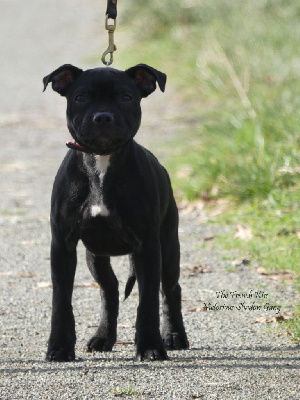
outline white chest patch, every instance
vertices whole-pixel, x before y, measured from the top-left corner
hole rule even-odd
[[[97,204],[92,205],[90,211],[92,217],[95,217],[99,215],[102,216],[106,217],[110,215],[110,213],[107,207],[104,202],[103,187],[105,175],[110,164],[110,155],[106,155],[102,156],[97,154],[96,159],[96,171],[95,171],[99,177],[99,182],[100,186],[99,188],[100,194],[99,203]]]
[[[96,158],[96,168],[101,180],[101,175],[102,175],[104,179],[104,176],[110,164],[110,155],[106,155],[100,156],[102,155],[97,155]]]
[[[110,214],[109,211],[105,205],[106,204],[102,204],[98,205],[95,205],[91,206],[91,216],[94,217],[98,216],[98,215],[107,217]]]

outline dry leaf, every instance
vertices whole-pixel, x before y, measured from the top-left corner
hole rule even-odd
[[[38,288],[48,288],[52,286],[52,283],[48,281],[49,282],[45,282],[46,281],[42,282],[38,282],[37,285]]]
[[[204,241],[209,241],[213,240],[216,236],[217,235],[208,235],[204,237],[203,240]]]
[[[267,270],[263,267],[262,268],[261,266],[257,268],[257,273],[258,273],[262,275],[267,275],[268,274]]]
[[[258,317],[255,321],[250,322],[253,324],[258,323],[264,323],[269,322],[269,318],[268,318],[264,316],[262,316]]]
[[[202,211],[204,207],[205,203],[202,201],[197,201],[193,203],[195,207],[196,210],[198,211]]]
[[[178,205],[178,209],[180,210],[181,214],[186,215],[191,213],[194,211],[202,211],[204,207],[204,203],[203,201],[189,202],[185,200],[182,200]]]
[[[276,270],[268,271],[263,267],[258,267],[257,270],[258,273],[265,276],[269,279],[276,280],[294,279],[297,275],[292,271],[288,270]]]
[[[286,167],[282,167],[278,169],[278,172],[281,174],[289,174],[293,175],[300,174],[300,166],[293,167],[285,166]]]
[[[251,228],[245,225],[237,225],[235,228],[237,232],[234,236],[234,238],[239,239],[245,241],[249,241],[253,238],[253,234]]]
[[[188,274],[182,274],[185,276],[194,276],[198,274],[204,273],[208,273],[212,272],[212,268],[209,266],[205,264],[201,264],[193,266],[192,266],[188,264],[183,264],[182,263],[181,268],[189,269],[187,270],[192,271]]]
[[[28,271],[29,272],[23,272],[16,274],[20,277],[27,278],[30,278],[36,276],[36,274]]]
[[[280,322],[286,320],[292,319],[293,317],[293,313],[291,312],[289,313],[285,313],[281,315],[270,317],[261,316],[254,321],[253,320],[252,324],[259,323],[267,323],[276,322],[274,323]]]
[[[115,344],[120,345],[129,345],[134,344],[134,341],[116,341]]]
[[[185,209],[190,203],[185,199],[182,200],[178,203],[177,204],[178,210],[180,211]]]
[[[96,282],[82,282],[84,283],[76,284],[74,285],[74,289],[77,288],[90,288],[94,289],[97,288],[98,290],[99,286]]]
[[[217,199],[215,202],[215,203],[212,210],[209,214],[210,217],[215,217],[222,214],[228,210],[229,202],[228,200],[222,199]]]
[[[249,265],[250,263],[250,259],[245,257],[243,258],[239,258],[232,261],[231,264],[234,266]]]
[[[189,165],[181,165],[181,169],[177,171],[176,176],[179,178],[188,178],[192,175],[194,171],[193,170]]]
[[[191,205],[189,205],[181,211],[182,216],[183,215],[186,215],[191,213],[196,209],[192,206],[194,205],[189,204]]]
[[[187,309],[189,310],[186,311],[191,312],[206,311],[207,311],[207,308],[204,306],[199,306],[195,307],[191,307]]]
[[[74,290],[76,288],[93,288],[91,289],[97,288],[98,290],[99,286],[96,282],[91,282],[93,283],[88,282],[88,283],[75,284],[74,286]],[[38,282],[37,285],[38,288],[48,288],[52,286],[52,283],[49,281],[46,281],[42,282]]]
[[[201,264],[194,266],[192,270],[193,272],[193,273],[197,274],[202,273],[208,273],[212,272],[212,268],[209,265],[205,264]]]
[[[25,240],[18,242],[23,245],[34,245],[39,244],[39,241],[37,240]]]
[[[269,279],[274,280],[280,280],[293,279],[297,276],[293,274],[282,273],[284,274],[277,274],[265,276]]]
[[[210,193],[211,196],[214,197],[218,196],[220,188],[218,187],[220,186],[214,185],[211,190]]]

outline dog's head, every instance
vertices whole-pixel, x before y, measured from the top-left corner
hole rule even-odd
[[[54,91],[67,98],[67,121],[69,130],[77,144],[69,142],[69,147],[83,151],[98,154],[110,154],[114,152],[134,137],[139,128],[141,117],[140,100],[155,91],[157,82],[162,92],[165,88],[166,75],[149,66],[142,64],[137,65],[125,71],[121,71],[108,67],[92,69],[84,71],[74,66],[67,64],[62,66],[44,78],[44,91],[50,82]]]

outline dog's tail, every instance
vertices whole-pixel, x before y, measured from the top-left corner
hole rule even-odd
[[[125,290],[125,294],[124,301],[127,299],[131,292],[133,288],[136,281],[136,276],[133,264],[132,265],[132,261],[130,264],[130,270],[126,285]]]

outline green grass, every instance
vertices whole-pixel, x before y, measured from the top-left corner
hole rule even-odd
[[[295,311],[295,318],[291,320],[284,321],[283,324],[283,329],[284,329],[288,332],[291,337],[292,340],[296,342],[299,342],[300,334],[300,306],[298,305]]]
[[[192,200],[217,191],[219,196],[231,195],[241,200],[264,198],[275,188],[285,188],[299,183],[300,166],[300,98],[298,45],[300,37],[300,6],[294,1],[266,0],[254,0],[250,2],[222,0],[214,1],[154,1],[146,5],[139,0],[128,0],[124,18],[130,32],[129,44],[119,56],[125,67],[143,61],[167,72],[171,84],[176,85],[184,103],[185,114],[181,117],[186,120],[186,130],[181,132],[176,154],[166,164],[172,173],[177,194]],[[180,171],[188,165],[189,169],[189,180],[185,175],[180,179]]]
[[[231,202],[230,211],[216,219],[216,223],[247,224],[255,234],[251,241],[245,242],[226,237],[218,239],[220,246],[238,249],[242,255],[246,253],[267,269],[288,269],[300,274],[299,239],[296,232],[300,231],[300,84],[300,60],[299,53],[300,31],[300,3],[293,0],[235,0],[198,1],[194,0],[154,0],[146,4],[140,0],[128,0],[121,14],[116,39],[119,45],[116,58],[123,68],[142,62],[147,63],[167,73],[169,85],[175,87],[180,96],[184,113],[178,112],[174,119],[185,126],[179,133],[172,147],[172,156],[164,162],[170,173],[177,198],[186,198],[190,200],[213,198],[228,198]],[[299,320],[294,321],[296,336],[300,339]]]
[[[0,215],[7,216],[23,216],[27,214],[29,212],[25,208],[13,207],[10,208],[0,209]]]
[[[275,204],[275,193],[272,201],[267,200],[235,205],[224,214],[215,217],[213,223],[235,226],[243,224],[251,228],[254,237],[250,241],[245,241],[241,239],[234,239],[232,235],[228,235],[220,236],[216,238],[217,243],[228,249],[238,249],[241,257],[250,256],[258,265],[270,270],[280,270],[285,269],[293,271],[295,275],[300,274],[300,241],[298,236],[300,231],[300,209],[299,204],[300,188],[297,190],[284,190],[277,193],[278,197]]]
[[[231,196],[239,200],[265,199],[273,190],[289,188],[299,184],[299,167],[300,163],[298,137],[283,131],[281,138],[275,138],[275,131],[273,136],[262,133],[262,128],[252,121],[246,120],[239,126],[234,129],[224,122],[222,127],[215,127],[202,125],[194,129],[190,135],[185,135],[186,140],[184,144],[179,147],[176,155],[166,161],[167,168],[172,172],[175,189],[179,197],[184,196],[191,200],[205,196],[212,196],[215,192],[218,197]],[[228,132],[228,136],[224,137],[222,130]],[[274,123],[279,122],[274,116]]]
[[[139,397],[139,392],[135,391],[130,385],[126,388],[119,388],[111,390],[109,394],[114,397],[130,397],[137,398],[138,395]]]

